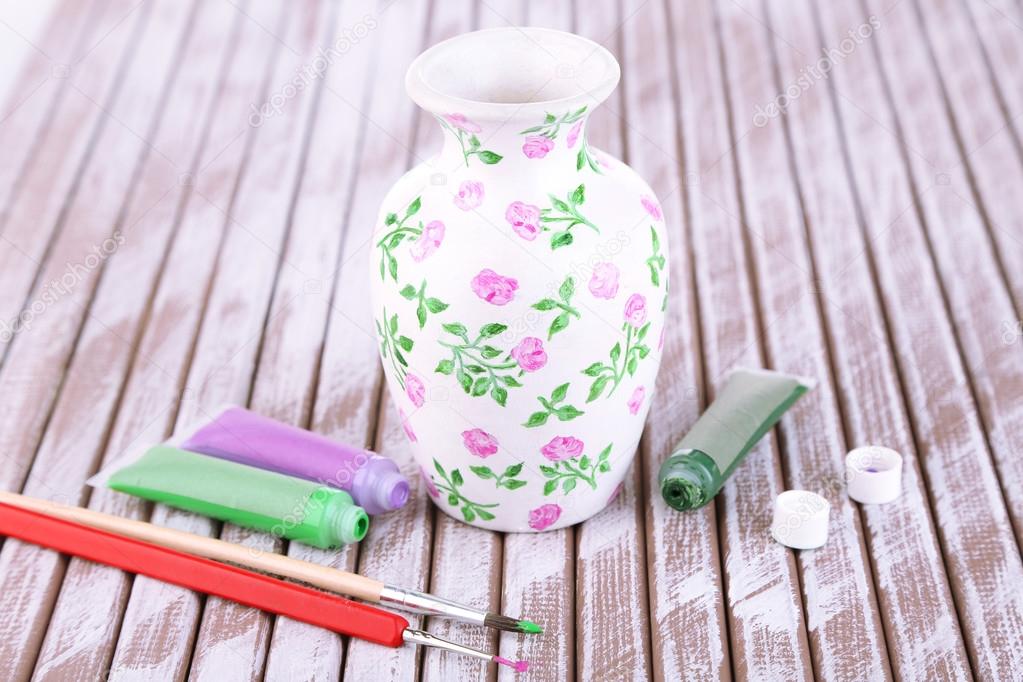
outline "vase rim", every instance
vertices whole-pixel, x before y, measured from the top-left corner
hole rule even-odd
[[[620,66],[611,52],[596,42],[575,34],[554,29],[535,27],[502,27],[465,33],[433,45],[418,56],[411,64],[406,75],[406,90],[411,99],[424,109],[435,114],[458,113],[483,120],[492,119],[528,118],[555,109],[574,109],[584,105],[591,108],[604,101],[617,86],[620,78]]]

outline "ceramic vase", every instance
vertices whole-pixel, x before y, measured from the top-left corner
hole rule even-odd
[[[637,450],[660,362],[666,304],[668,243],[661,210],[649,186],[624,164],[586,144],[588,115],[616,88],[621,70],[608,50],[582,37],[554,30],[506,28],[468,33],[434,46],[415,59],[405,79],[409,96],[439,122],[444,140],[440,153],[403,176],[385,197],[371,244],[371,297],[384,373],[431,497],[444,512],[473,525],[500,531],[543,531],[573,525],[601,511],[617,493]]]

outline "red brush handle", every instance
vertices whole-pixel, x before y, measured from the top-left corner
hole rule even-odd
[[[371,642],[393,647],[403,645],[403,631],[409,627],[408,621],[399,615],[296,584],[72,522],[0,503],[0,534],[183,587],[195,591],[216,596]]]

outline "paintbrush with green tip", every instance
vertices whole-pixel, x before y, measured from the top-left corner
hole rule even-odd
[[[0,491],[0,503],[18,507],[199,556],[299,581],[328,591],[403,610],[436,617],[445,617],[513,632],[540,634],[543,630],[533,622],[492,613],[418,591],[394,586],[366,577],[275,553],[255,551],[249,547],[135,520],[12,493]]]

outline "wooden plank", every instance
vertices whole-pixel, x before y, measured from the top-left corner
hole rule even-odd
[[[211,127],[202,143],[202,156],[191,170],[191,189],[185,196],[178,235],[170,251],[137,354],[104,455],[107,464],[132,450],[164,439],[172,427],[192,357],[195,341],[225,229],[226,219],[218,206],[231,207],[253,129],[244,124],[253,101],[259,101],[268,69],[273,63],[272,39],[262,29],[237,13],[237,48],[222,79],[215,84],[218,99],[211,117]],[[107,675],[122,622],[123,612],[132,587],[132,578],[122,572],[75,559],[70,562],[39,660],[39,670],[58,676],[68,670],[89,680]],[[103,489],[92,491],[89,507],[110,513],[142,519],[149,517],[149,506],[138,499]],[[225,33],[213,39],[223,42],[233,37]]]
[[[212,203],[230,222],[189,374],[184,402],[178,415],[179,426],[210,416],[224,402],[247,403],[281,252],[286,244],[288,220],[304,153],[305,131],[314,91],[298,87],[292,99],[285,87],[314,51],[319,31],[316,22],[321,3],[306,3],[295,8],[255,4],[245,15],[269,33],[280,56],[259,101],[282,106],[264,119],[254,133],[253,146],[232,207],[219,206],[197,189],[197,198]],[[112,666],[114,676],[145,674],[163,679],[180,679],[186,674],[204,600],[197,594],[137,577],[132,590]],[[216,525],[210,520],[157,505],[152,520],[194,532],[213,534]],[[227,530],[225,535],[259,549],[270,545],[270,537]],[[247,674],[242,665],[219,671],[224,675]],[[226,644],[240,650],[252,641]],[[251,660],[247,651],[240,653],[242,662]],[[245,122],[255,125],[249,115]]]
[[[167,80],[170,103],[179,94],[178,107],[168,107],[161,115],[153,146],[167,148],[169,156],[150,154],[137,175],[139,181],[125,214],[123,246],[107,265],[69,367],[54,412],[24,488],[26,494],[80,504],[84,499],[83,483],[99,460],[133,356],[133,352],[176,220],[175,216],[183,188],[178,181],[179,169],[190,167],[203,126],[194,126],[195,111],[211,99],[214,84],[209,80],[209,63],[222,49],[222,36],[214,43],[207,35],[206,46],[189,36],[190,59],[184,60],[181,74],[164,79],[162,72],[177,60],[175,52],[151,61],[144,77],[158,83]],[[19,610],[5,604],[5,610],[14,614],[21,641],[10,641],[12,666],[29,667],[36,654],[67,563],[56,554],[26,544],[8,543],[0,560],[12,569],[4,574],[1,603],[21,603]],[[182,49],[173,32],[182,30],[188,18],[187,5],[177,14],[153,18],[168,36],[167,47]],[[109,144],[126,144],[135,137],[105,141]],[[218,34],[225,27],[214,26]],[[154,104],[153,114],[161,112]]]
[[[987,80],[976,76],[986,70],[969,29],[969,21],[961,4],[944,1],[929,3],[927,14],[917,12],[930,44],[931,55],[938,70],[938,83],[952,114],[952,125],[964,166],[949,174],[949,184],[938,191],[954,194],[964,212],[978,213],[993,242],[988,245],[983,224],[974,220],[964,224],[943,208],[952,197],[942,200],[941,215],[958,229],[945,229],[932,222],[931,237],[952,309],[958,311],[955,319],[966,362],[1018,543],[1023,547],[1023,462],[1016,444],[1023,442],[1023,364],[1020,360],[1020,339],[1023,335],[1023,240],[1023,208],[1016,194],[1023,185],[1023,160],[1016,153],[1012,131]],[[960,160],[958,154],[947,161],[954,165]]]
[[[734,122],[743,222],[752,255],[769,362],[776,369],[817,379],[817,387],[797,403],[780,430],[786,488],[819,492],[831,502],[830,530],[826,549],[797,552],[815,674],[827,679],[891,679],[891,672],[857,508],[838,483],[844,477],[846,445],[831,379],[830,362],[817,298],[813,294],[816,274],[808,256],[799,196],[791,174],[784,127],[779,123],[757,126],[751,111],[787,87],[784,81],[773,78],[771,31],[762,3],[749,1],[723,4],[721,20],[732,116]],[[808,22],[802,27],[809,38],[814,32]],[[782,20],[793,33],[792,22]],[[771,502],[762,496],[765,508]]]
[[[908,39],[894,46],[881,30],[870,42],[870,51],[856,50],[831,72],[840,96],[835,98],[847,136],[847,148],[875,262],[894,347],[899,349],[898,363],[931,498],[932,507],[973,674],[993,678],[1005,676],[1019,648],[1009,643],[1019,631],[1022,594],[1013,587],[1022,580],[1020,559],[982,429],[919,218],[913,211],[914,196],[904,160],[916,165],[919,142],[902,149],[892,131],[897,129],[896,105],[906,117],[902,130],[917,126],[913,136],[928,130],[926,150],[938,152],[949,131],[934,127],[947,125],[928,96],[926,64]],[[905,33],[897,4],[887,12],[875,7],[821,6],[824,44],[838,44],[850,28],[861,25],[872,14],[886,22],[890,30]],[[934,221],[939,190],[917,184],[923,217]],[[887,100],[887,93],[906,86],[912,99]],[[943,206],[965,221],[976,220],[952,204]],[[917,72],[910,85],[903,77]],[[882,81],[882,73],[893,80]]]
[[[860,506],[889,653],[896,678],[919,676],[928,679],[969,679],[970,671],[928,505],[927,497],[889,343],[869,258],[862,257],[866,246],[857,222],[857,211],[843,162],[841,133],[833,116],[827,83],[818,77],[788,107],[786,116],[765,122],[769,127],[787,126],[808,229],[806,238],[812,251],[814,282],[803,282],[808,290],[818,289],[835,383],[825,373],[819,390],[836,391],[843,417],[847,445],[884,444],[904,454],[903,494],[891,504]],[[833,45],[818,43],[812,8],[771,1],[769,26],[782,84],[794,83],[812,67],[819,55]],[[845,498],[841,460],[825,466],[816,483],[826,492]],[[829,454],[841,456],[841,448]]]
[[[433,517],[434,539],[430,572],[429,588],[432,593],[490,611],[500,611],[500,593],[503,552],[503,541],[500,533],[472,527],[434,509],[431,502],[427,513]],[[422,681],[441,681],[457,679],[497,679],[497,667],[475,659],[427,648],[423,650]],[[431,11],[429,33],[426,43],[430,45],[474,29],[474,1],[464,0],[460,2],[437,3]],[[490,652],[497,651],[499,635],[494,629],[464,624],[447,619],[428,619],[427,629],[439,637]],[[443,136],[434,116],[417,108],[416,158],[431,157],[440,150]]]
[[[365,360],[347,355],[339,359],[343,367],[327,366],[322,354],[344,241],[366,237],[348,221],[359,165],[363,161],[361,140],[367,135],[368,118],[378,119],[379,111],[365,110],[375,61],[383,45],[378,15],[355,3],[342,3],[335,24],[332,60],[325,75],[304,179],[293,219],[292,234],[275,294],[270,327],[261,354],[253,405],[281,406],[286,399],[301,409],[297,421],[340,441],[369,447],[376,409],[376,393],[372,381],[364,382],[359,364],[375,363],[374,346]],[[284,618],[275,619],[264,675],[265,679],[339,679],[344,653],[343,639],[335,633]],[[290,556],[347,570],[353,570],[358,545],[331,552],[296,543],[291,543],[286,550]],[[337,405],[343,393],[361,395],[362,404]],[[331,381],[321,375],[337,370]]]
[[[576,591],[577,649],[578,675],[583,679],[646,679],[650,678],[651,654],[649,605],[647,583],[641,464],[637,460],[625,477],[619,493],[600,514],[580,525],[577,530]],[[586,140],[615,158],[624,158],[626,118],[624,89],[620,87],[587,119]],[[612,0],[591,3],[575,17],[575,31],[601,44],[618,57],[622,55],[623,27],[618,4]],[[649,239],[648,225],[642,224],[623,226],[633,238]],[[641,112],[636,112],[637,122],[631,125],[642,125]],[[655,65],[649,63],[636,65],[647,70]],[[652,333],[661,334],[663,330],[653,329]]]
[[[713,397],[728,369],[736,365],[759,366],[762,361],[748,260],[744,244],[731,152],[734,141],[729,129],[719,56],[720,42],[731,38],[715,35],[715,10],[710,2],[698,3],[672,18],[677,53],[687,171],[707,388]],[[717,501],[729,614],[734,675],[755,678],[768,676],[807,680],[812,674],[795,562],[792,553],[769,538],[771,500],[783,490],[776,440],[770,436],[757,445],[723,490]]]
[[[724,612],[720,556],[714,503],[698,511],[681,514],[666,505],[659,494],[659,465],[698,417],[703,405],[703,382],[692,244],[682,154],[683,146],[676,86],[677,66],[669,48],[674,38],[662,3],[627,2],[622,11],[625,29],[621,54],[628,163],[652,185],[661,204],[670,233],[669,281],[670,285],[662,364],[641,451],[645,496],[647,569],[649,578],[653,676],[659,680],[721,680],[730,678],[728,635]]]
[[[130,0],[118,0],[104,6],[90,33],[91,48],[69,71],[66,86],[70,94],[59,102],[53,124],[44,142],[33,150],[33,161],[21,179],[19,191],[7,211],[0,235],[0,293],[0,367],[4,366],[10,351],[12,339],[23,329],[31,328],[38,318],[44,317],[47,306],[40,303],[43,291],[52,282],[44,274],[52,248],[67,221],[67,213],[79,190],[83,171],[90,158],[96,140],[111,120],[102,110],[115,105],[135,40],[148,12],[147,6],[132,12]],[[85,255],[77,251],[71,259],[51,268],[59,279],[68,263],[77,263]],[[33,419],[26,418],[24,423],[33,431]],[[21,450],[5,447],[6,452]],[[145,124],[136,124],[144,132]]]
[[[0,230],[2,230],[9,205],[19,188],[20,181],[35,158],[35,151],[52,123],[60,98],[67,94],[66,78],[61,78],[68,63],[75,61],[77,53],[83,50],[94,22],[102,12],[95,1],[71,3],[60,12],[53,12],[41,34],[26,47],[27,57],[0,112],[0,149],[5,149],[5,161],[0,166]]]
[[[249,191],[261,193],[272,185],[269,169],[294,166],[295,186],[286,185],[271,205],[238,204],[231,217],[240,226],[258,225],[268,207],[272,210],[272,219],[286,224],[276,271],[262,273],[269,281],[272,298],[261,338],[248,405],[256,412],[289,424],[306,425],[315,376],[316,349],[322,336],[322,326],[305,327],[302,282],[296,283],[296,276],[304,278],[302,268],[306,263],[297,261],[310,246],[322,251],[318,238],[337,239],[336,231],[310,233],[308,224],[295,231],[291,206],[303,190],[302,182],[308,151],[296,156],[282,148],[308,149],[306,117],[315,116],[322,92],[321,79],[310,77],[319,49],[329,47],[333,41],[336,3],[311,4],[295,15],[295,30],[282,37],[287,49],[301,52],[290,73],[280,72],[270,91],[286,98],[291,86],[299,90],[299,100],[285,101],[279,112],[263,121],[257,137],[268,142],[259,153],[271,155],[271,165],[252,164],[246,179]],[[196,680],[258,679],[263,673],[274,617],[264,612],[217,598],[206,600],[194,649],[188,678]],[[225,524],[219,536],[225,541],[248,545],[253,551],[282,552],[285,543],[269,535]],[[265,240],[262,235],[277,235],[268,228],[254,227],[259,241],[272,251],[277,251],[277,242]],[[262,354],[269,344],[272,355],[265,358]],[[273,93],[268,100],[272,105],[277,102]],[[294,324],[296,333],[284,334]],[[255,172],[267,174],[256,180]]]

